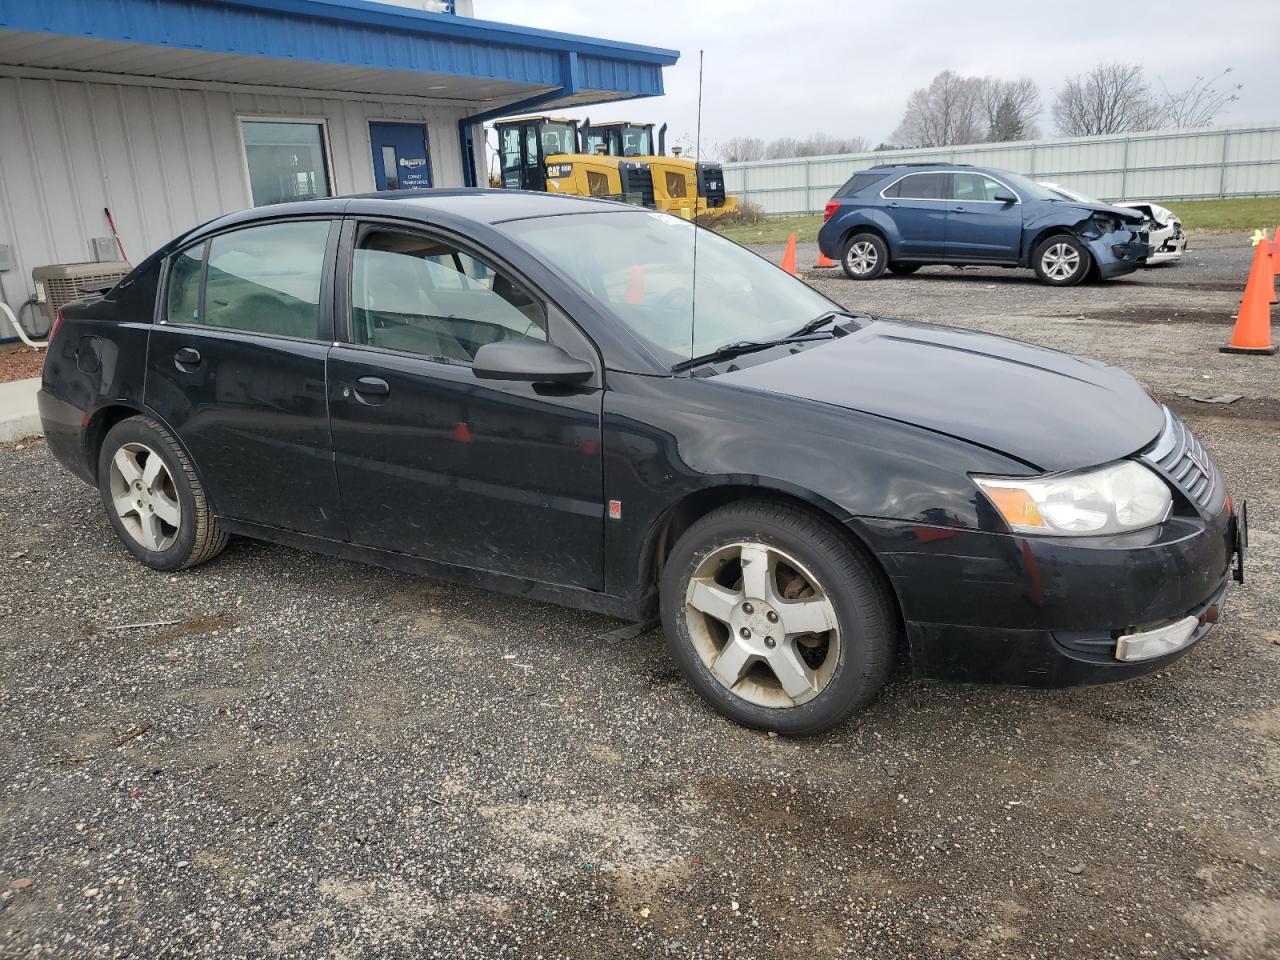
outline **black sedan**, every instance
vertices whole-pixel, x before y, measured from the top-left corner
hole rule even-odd
[[[52,334],[39,401],[50,448],[67,468],[98,487],[109,519],[126,548],[154,570],[179,570],[214,558],[233,534],[254,537],[644,621],[660,612],[669,648],[688,679],[714,707],[741,723],[802,735],[830,727],[873,698],[901,651],[919,676],[1042,686],[1105,682],[1155,671],[1186,652],[1216,622],[1244,526],[1211,459],[1178,418],[1118,369],[968,330],[856,316],[747,250],[676,218],[612,202],[500,191],[432,191],[269,206],[224,217],[172,240],[102,298],[65,307]]]

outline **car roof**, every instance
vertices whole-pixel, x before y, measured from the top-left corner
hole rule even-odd
[[[231,226],[284,217],[326,215],[341,216],[347,213],[380,214],[427,220],[433,215],[487,224],[498,224],[506,221],[580,213],[597,213],[640,209],[633,205],[595,198],[557,195],[540,192],[481,188],[434,188],[426,190],[387,191],[259,206],[229,214],[209,222],[183,236],[209,233]]]

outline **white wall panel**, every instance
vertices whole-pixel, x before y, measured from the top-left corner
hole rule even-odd
[[[1103,199],[1179,199],[1280,194],[1280,124],[995,144],[864,153],[837,156],[724,164],[726,192],[760,205],[769,214],[787,214],[820,211],[835,189],[855,172],[882,163],[958,162],[1000,168],[1063,184]]]
[[[111,236],[103,209],[110,209],[128,256],[135,264],[181,231],[251,204],[238,125],[241,115],[323,119],[327,129],[334,194],[373,191],[374,185],[368,122],[385,119],[426,123],[434,183],[438,186],[461,186],[464,180],[456,122],[468,113],[465,108],[411,102],[312,96],[296,93],[241,93],[196,83],[149,86],[138,82],[107,83],[25,76],[0,72],[0,242],[13,246],[16,270],[3,276],[4,298],[14,307],[31,292],[30,271],[38,265],[91,260],[91,238]],[[484,173],[482,142],[476,150]]]

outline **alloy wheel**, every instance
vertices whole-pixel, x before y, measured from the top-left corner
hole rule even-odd
[[[790,708],[804,703],[821,694],[833,677],[840,662],[841,640],[835,608],[826,590],[800,562],[777,547],[750,541],[731,543],[708,554],[698,565],[686,589],[685,617],[693,645],[704,666],[720,684],[745,701],[767,708]]]
[[[160,455],[143,443],[129,442],[119,447],[110,463],[110,485],[111,501],[127,533],[147,550],[161,553],[172,545],[178,536],[181,520],[181,509],[173,479]]]
[[[1046,249],[1042,256],[1041,265],[1046,276],[1053,280],[1062,281],[1072,279],[1080,267],[1080,253],[1068,243],[1054,243]]]
[[[878,252],[871,242],[863,240],[853,243],[850,247],[846,256],[849,271],[860,276],[869,274],[876,268],[879,257]]]

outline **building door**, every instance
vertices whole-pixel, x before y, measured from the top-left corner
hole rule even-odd
[[[375,184],[377,190],[422,189],[432,187],[426,126],[422,124],[383,122],[370,122],[370,135]]]

